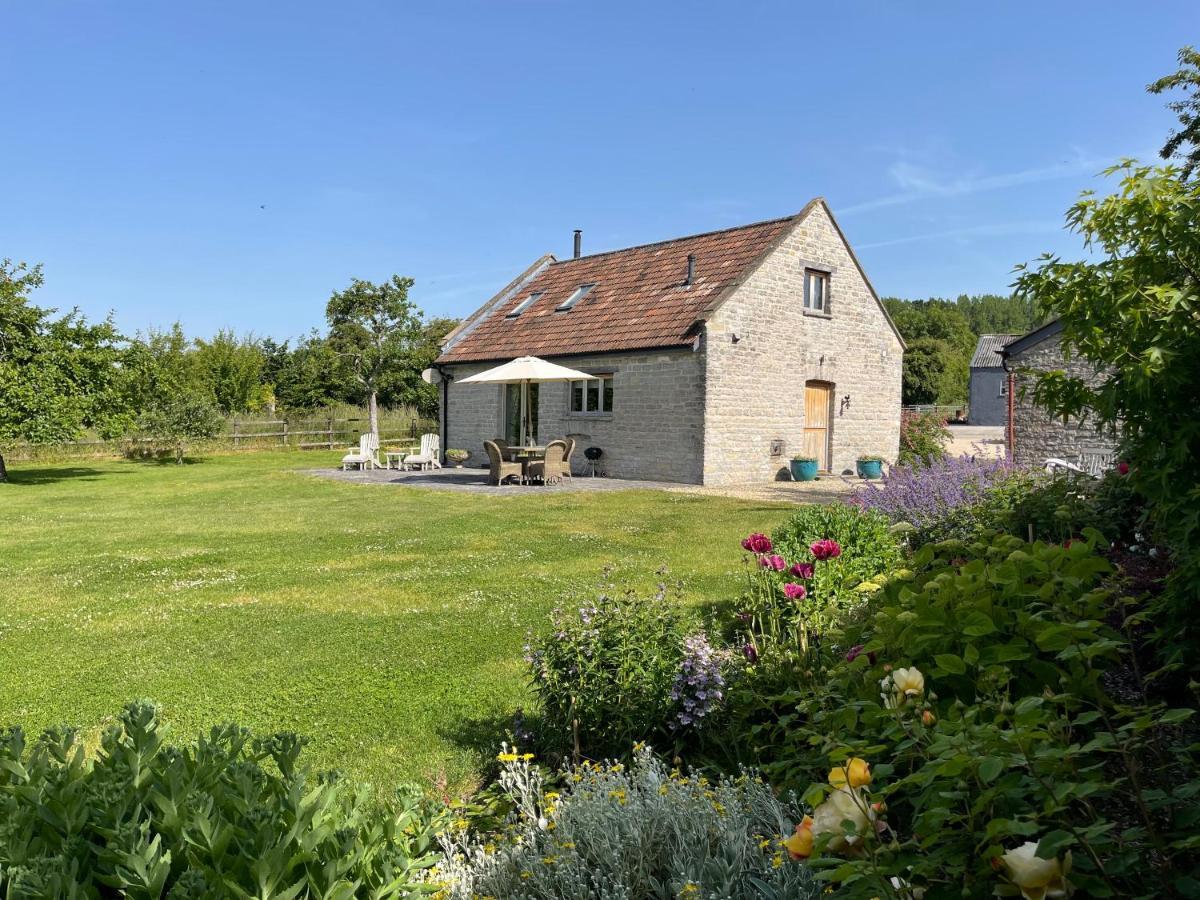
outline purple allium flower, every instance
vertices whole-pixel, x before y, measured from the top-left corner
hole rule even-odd
[[[777,554],[765,555],[759,557],[759,563],[763,568],[773,570],[779,572],[787,569],[787,562],[783,557]]]
[[[746,643],[742,649],[743,655],[750,664],[755,664],[758,659],[758,652],[755,646],[750,643]]]

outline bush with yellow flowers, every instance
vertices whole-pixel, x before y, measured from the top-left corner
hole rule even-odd
[[[760,779],[748,773],[714,778],[669,767],[639,744],[629,762],[587,763],[561,771],[558,791],[546,791],[543,774],[524,754],[505,749],[499,783],[514,810],[503,827],[485,835],[459,828],[443,835],[444,859],[438,873],[445,897],[460,900],[482,897],[569,900],[580,898],[727,898],[731,900],[804,900],[817,897],[822,889],[809,868],[794,861],[786,838],[805,817],[793,796],[779,796]]]

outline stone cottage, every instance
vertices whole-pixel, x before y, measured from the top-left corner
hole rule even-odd
[[[984,334],[979,337],[970,365],[969,374],[969,403],[968,424],[980,426],[1001,426],[1007,423],[1007,401],[1008,377],[1002,366],[1001,351],[1006,344],[1021,337],[1015,334]]]
[[[1095,460],[1110,458],[1117,448],[1118,437],[1110,431],[1100,429],[1089,418],[1064,420],[1051,414],[1034,403],[1032,391],[1037,372],[1060,370],[1091,385],[1102,383],[1106,376],[1087,361],[1077,357],[1065,358],[1060,344],[1061,322],[1055,320],[1007,344],[1002,351],[1003,364],[1009,381],[1009,398],[1007,421],[1007,440],[1009,456],[1019,464],[1040,467],[1050,458],[1061,459],[1086,469],[1095,468]]]
[[[598,380],[534,386],[533,410],[539,442],[570,434],[580,448],[599,447],[603,472],[615,477],[711,484],[766,481],[784,477],[792,455],[814,456],[827,473],[854,469],[857,456],[877,455],[893,461],[898,451],[902,357],[905,346],[825,202],[817,198],[789,217],[613,251],[581,256],[579,231],[571,260],[544,255],[460,324],[448,337],[435,366],[442,385],[442,448],[468,448],[477,464],[486,464],[481,442],[497,436],[516,442],[518,387],[457,383],[463,378],[519,356],[534,355],[598,376]],[[583,471],[582,453],[576,453],[575,470]]]

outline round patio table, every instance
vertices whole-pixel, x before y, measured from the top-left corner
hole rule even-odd
[[[529,463],[537,459],[544,457],[546,448],[539,445],[510,445],[508,449],[515,460],[521,462],[522,468],[523,478],[527,477]]]

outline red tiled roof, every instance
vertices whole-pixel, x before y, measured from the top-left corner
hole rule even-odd
[[[757,260],[803,215],[794,216],[567,260],[551,262],[495,306],[468,321],[437,362],[444,363],[503,360],[528,355],[543,357],[585,353],[690,346],[695,338],[694,325],[725,290],[738,283]],[[556,310],[581,284],[595,283],[595,288],[571,310]],[[515,318],[507,315],[533,293],[543,294]],[[693,284],[685,285],[688,254],[696,255]]]

